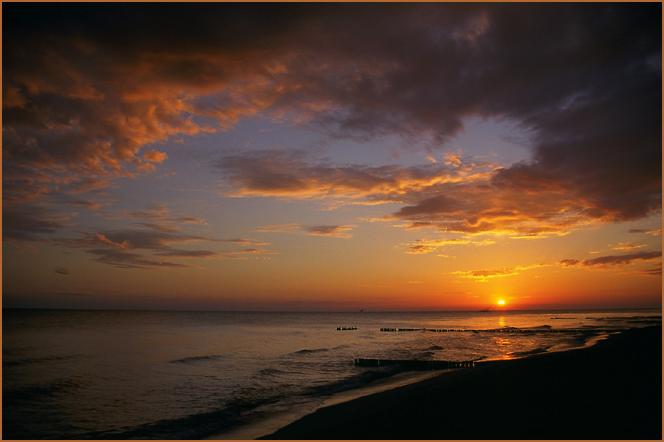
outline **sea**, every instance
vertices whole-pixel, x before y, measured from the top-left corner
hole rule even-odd
[[[354,364],[356,358],[413,360],[478,361],[518,358],[587,346],[627,328],[661,324],[661,310],[425,312],[353,312],[347,313],[100,311],[5,309],[3,313],[3,437],[13,439],[245,439],[261,437],[320,407],[438,375],[444,375],[444,371],[410,370],[400,365],[365,367]]]

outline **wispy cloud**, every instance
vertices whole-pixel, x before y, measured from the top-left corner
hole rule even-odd
[[[661,236],[661,232],[662,230],[661,228],[657,228],[655,229],[631,229],[630,228],[629,233],[641,233],[652,236]]]
[[[459,271],[451,272],[451,274],[464,278],[473,280],[477,282],[486,282],[492,279],[501,278],[519,275],[521,272],[543,267],[547,267],[551,264],[533,264],[529,265],[524,265],[494,269],[463,271]]]
[[[463,246],[467,245],[478,246],[487,246],[495,243],[495,240],[485,239],[473,239],[469,237],[462,237],[464,238],[441,239],[418,239],[410,243],[406,244],[407,254],[428,254],[439,250],[448,246]]]
[[[467,182],[486,178],[497,166],[484,163],[472,163],[464,166],[426,165],[415,167],[405,167],[394,165],[376,166],[354,165],[332,165],[323,163],[307,162],[306,152],[281,150],[245,152],[225,155],[218,164],[230,186],[227,194],[238,197],[255,196],[297,198],[333,198],[350,200],[355,204],[381,204],[387,202],[399,202],[407,192],[431,187],[437,184]]]
[[[164,268],[182,268],[187,266],[180,263],[149,258],[137,253],[123,250],[104,248],[102,249],[93,249],[87,250],[87,253],[97,256],[97,261],[119,268],[128,269]]]
[[[19,206],[11,205],[3,207],[3,239],[22,241],[39,241],[44,240],[47,236],[55,233],[66,227],[70,222],[72,218],[71,214],[63,213],[38,205],[21,205]]]
[[[628,265],[640,261],[645,261],[660,260],[661,256],[661,251],[644,251],[629,254],[619,255],[610,255],[589,259],[582,260],[576,259],[565,259],[560,261],[560,264],[565,266],[605,267],[610,266]]]
[[[315,225],[313,226],[304,226],[303,229],[308,235],[315,236],[319,236],[341,238],[349,238],[352,236],[349,232],[353,229],[353,226],[345,225]]]
[[[237,259],[247,259],[251,257],[260,257],[264,256],[277,255],[278,251],[259,248],[244,248],[239,250],[227,251],[222,253],[222,257]]]
[[[627,242],[621,242],[610,246],[611,250],[620,251],[628,251],[635,250],[641,248],[646,247],[646,244]]]
[[[300,230],[301,226],[296,223],[289,223],[285,224],[276,224],[270,225],[260,226],[255,229],[256,232],[267,233],[281,233],[296,232]]]
[[[255,229],[256,232],[267,233],[299,233],[314,236],[342,238],[351,238],[352,236],[351,232],[355,226],[351,225],[303,225],[295,223],[290,223],[286,224],[281,224],[261,226]]]
[[[262,247],[271,245],[271,243],[266,241],[262,241],[253,239],[243,238],[233,238],[229,239],[220,239],[216,241],[227,243],[230,243],[235,245],[246,246]]]
[[[78,238],[56,240],[59,244],[68,247],[79,248],[96,257],[97,261],[117,267],[124,268],[177,267],[188,267],[185,264],[163,260],[157,257],[188,258],[205,258],[214,256],[218,253],[210,250],[196,250],[175,248],[171,245],[197,242],[214,241],[213,239],[202,236],[179,233],[171,233],[153,229],[126,229],[124,230],[112,230],[103,232],[87,233]]]

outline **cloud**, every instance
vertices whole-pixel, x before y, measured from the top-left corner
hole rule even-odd
[[[635,261],[656,259],[661,257],[661,252],[657,251],[651,251],[649,252],[641,252],[623,255],[614,255],[604,256],[583,261],[582,264],[586,266],[607,265],[629,264]]]
[[[316,225],[312,226],[306,226],[302,228],[308,235],[315,236],[320,236],[340,238],[349,238],[352,236],[349,232],[353,229],[353,226],[343,225]]]
[[[206,225],[207,221],[203,218],[192,216],[186,216],[174,214],[168,206],[162,204],[158,204],[143,210],[124,211],[114,214],[107,215],[110,217],[124,221],[127,220],[137,220],[132,224],[151,230],[158,231],[164,233],[174,233],[182,231],[184,226],[193,225]]]
[[[189,258],[204,258],[214,256],[218,253],[212,251],[206,250],[184,250],[170,249],[155,253],[155,255],[162,256],[174,257]]]
[[[23,205],[21,206],[5,206],[3,209],[3,239],[26,241],[38,241],[44,239],[46,235],[53,234],[66,227],[71,219],[71,215],[56,212],[42,206],[30,205]]]
[[[105,248],[103,249],[95,249],[87,250],[87,253],[97,256],[97,261],[119,268],[126,269],[164,268],[183,268],[188,266],[183,264],[167,261],[148,258],[140,254],[122,250]]]
[[[120,268],[129,269],[139,269],[161,267],[183,268],[188,266],[181,263],[163,260],[161,257],[179,258],[183,259],[192,258],[208,258],[218,255],[218,252],[207,250],[196,250],[176,248],[172,245],[202,242],[215,242],[215,239],[203,236],[172,232],[157,228],[149,228],[142,229],[128,229],[110,230],[102,232],[86,233],[77,238],[65,238],[55,239],[56,243],[62,246],[71,248],[82,249],[87,253],[95,256],[97,261]]]
[[[622,265],[626,265],[640,261],[650,261],[655,260],[661,257],[661,251],[644,251],[630,254],[601,256],[596,258],[583,260],[573,259],[565,259],[560,261],[560,264],[564,266],[572,266],[601,267]]]
[[[653,267],[641,270],[640,273],[647,275],[654,276],[661,276],[662,274],[662,264],[661,262],[659,263]]]
[[[516,238],[536,238],[566,235],[571,231],[590,224],[605,221],[593,216],[592,208],[585,205],[583,201],[571,197],[560,188],[536,189],[502,187],[491,180],[475,183],[443,184],[422,192],[412,192],[404,198],[413,203],[403,207],[393,214],[392,218],[407,221],[406,227],[429,226],[447,232],[469,234],[485,234],[504,235]]]
[[[583,261],[576,259],[564,259],[560,261],[560,264],[564,266],[572,266],[580,264]]]
[[[403,167],[395,165],[376,166],[354,165],[332,165],[321,162],[306,161],[308,153],[295,150],[266,150],[264,151],[245,152],[225,155],[217,164],[229,185],[228,195],[239,197],[257,196],[266,197],[311,198],[337,198],[359,200],[364,204],[371,204],[400,201],[407,192],[431,187],[440,183],[468,182],[488,177],[490,172],[497,166],[483,163],[478,164],[472,163],[462,168],[430,164],[417,167]]]
[[[443,239],[418,239],[410,243],[406,244],[407,249],[406,254],[427,254],[432,253],[442,248],[449,246],[469,245],[478,246],[482,246],[494,244],[495,241],[486,239],[484,240],[476,240],[464,237],[465,238]]]
[[[617,251],[626,251],[635,250],[641,248],[646,247],[646,244],[635,243],[629,242],[621,242],[611,246],[611,249]]]
[[[10,200],[42,199],[55,192],[72,192],[103,187],[114,179],[151,171],[167,157],[153,146],[174,139],[228,129],[242,119],[260,115],[317,128],[337,137],[366,139],[392,133],[408,139],[427,137],[438,147],[460,131],[467,117],[506,118],[532,133],[531,160],[497,170],[475,183],[443,167],[457,170],[461,159],[449,154],[440,168],[375,168],[359,165],[309,164],[293,156],[274,154],[268,159],[240,154],[224,158],[220,165],[235,195],[297,198],[333,196],[351,198],[357,203],[399,202],[406,205],[391,215],[411,223],[430,223],[445,231],[468,233],[496,232],[524,238],[559,235],[589,224],[640,219],[661,209],[661,21],[659,4],[549,5],[424,4],[382,5],[271,5],[259,11],[251,5],[131,5],[73,6],[65,11],[44,5],[37,7],[17,4],[8,6],[4,17],[13,24],[6,34],[3,119],[4,188]]]
[[[225,155],[218,164],[229,187],[227,194],[237,197],[313,198],[338,200],[348,204],[407,204],[392,214],[385,216],[385,220],[403,220],[405,228],[429,227],[450,233],[506,235],[513,238],[532,239],[565,235],[574,230],[593,224],[617,221],[612,215],[600,210],[589,201],[578,197],[556,181],[546,182],[515,183],[504,179],[504,169],[490,163],[476,161],[456,155],[445,164],[430,164],[406,167],[394,165],[378,166],[349,165],[338,166],[307,160],[307,153],[296,151],[271,150]],[[290,225],[282,228],[292,229]]]
[[[475,280],[479,282],[485,282],[491,279],[517,275],[520,273],[513,268],[503,268],[505,269],[484,270],[464,271],[460,271],[452,272],[453,275],[457,275],[467,279],[471,279]]]
[[[631,229],[630,228],[629,233],[641,233],[652,236],[661,236],[661,228],[656,228],[658,229]]]
[[[492,279],[515,276],[525,271],[548,266],[551,264],[533,264],[531,265],[525,265],[496,269],[464,271],[459,271],[451,272],[452,275],[456,275],[464,278],[473,280],[477,282],[486,282]]]
[[[340,238],[349,238],[353,236],[349,233],[355,227],[351,225],[303,225],[295,223],[288,223],[286,224],[281,224],[260,226],[255,229],[256,232],[267,233],[303,233],[310,236],[322,236]]]
[[[256,232],[267,233],[279,233],[292,232],[300,230],[300,225],[295,223],[290,223],[286,224],[276,224],[270,225],[260,226],[255,229]]]
[[[77,238],[65,238],[55,239],[56,243],[62,246],[84,250],[88,253],[95,256],[97,261],[120,268],[129,269],[140,269],[161,267],[183,268],[189,265],[179,262],[165,260],[162,258],[185,259],[202,259],[215,257],[244,259],[254,256],[278,254],[273,250],[266,249],[270,242],[246,238],[217,238],[181,232],[178,226],[182,223],[201,225],[204,221],[197,218],[185,216],[174,216],[167,206],[155,206],[146,210],[129,212],[129,219],[144,219],[157,221],[157,223],[135,223],[142,227],[108,230],[102,232],[84,233]],[[223,250],[185,249],[181,246],[192,243],[226,244]]]
[[[244,246],[249,246],[262,247],[271,245],[271,242],[261,241],[252,239],[242,238],[234,238],[230,239],[221,239],[216,241],[230,243],[237,245]]]
[[[172,224],[187,224],[202,225],[207,224],[206,220],[202,218],[191,216],[179,216],[173,215],[171,209],[162,204],[163,205],[156,205],[144,210],[131,211],[127,213],[127,216],[135,219],[146,220],[157,223],[158,222]]]
[[[65,201],[65,203],[71,206],[75,207],[84,208],[88,210],[96,211],[100,209],[104,206],[101,202],[93,201],[86,199],[70,199]]]
[[[279,253],[277,251],[257,248],[246,248],[238,250],[224,252],[222,256],[235,259],[246,259],[249,257],[260,257],[266,255],[275,255]]]

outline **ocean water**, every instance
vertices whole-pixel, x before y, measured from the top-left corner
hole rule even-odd
[[[548,351],[559,351],[587,345],[618,330],[661,322],[660,310],[514,312],[326,313],[101,311],[29,310],[3,310],[3,438],[79,439],[84,438],[254,438],[335,400],[409,381],[427,374],[404,372],[397,367],[355,367],[354,358],[442,360],[456,361],[517,358]],[[406,328],[414,331],[384,332],[381,328]],[[358,329],[338,332],[339,326],[354,327]],[[450,332],[435,332],[430,329],[456,329]]]

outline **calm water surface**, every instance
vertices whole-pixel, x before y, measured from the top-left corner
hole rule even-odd
[[[468,360],[515,357],[582,346],[606,334],[623,329],[661,321],[661,311],[621,311],[364,313],[273,313],[5,310],[3,314],[3,425],[5,438],[195,438],[251,435],[241,429],[264,428],[270,417],[309,412],[337,395],[408,375],[391,368],[355,368],[353,358]],[[468,330],[464,332],[435,333],[430,331],[380,332],[380,328],[450,328]],[[354,326],[358,330],[336,331],[337,326]]]

